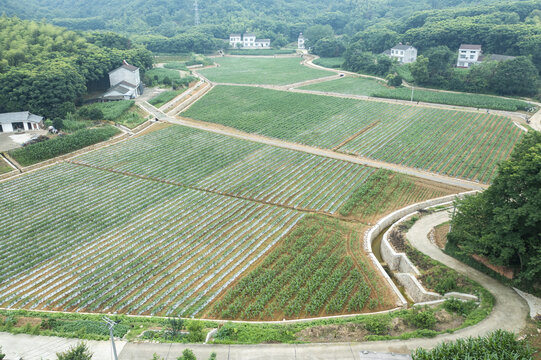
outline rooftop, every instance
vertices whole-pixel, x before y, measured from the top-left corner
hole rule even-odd
[[[6,124],[14,122],[27,122],[40,123],[43,119],[44,118],[39,116],[29,113],[31,112],[26,111],[24,112],[16,112],[6,113],[0,114],[0,124]]]
[[[480,45],[466,44],[462,44],[460,47],[460,49],[471,50],[481,50],[482,46]]]
[[[409,45],[404,45],[400,44],[395,46],[391,49],[400,50],[407,50],[411,48],[413,48],[413,46]]]

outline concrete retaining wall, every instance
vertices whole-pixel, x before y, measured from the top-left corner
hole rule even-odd
[[[465,196],[477,193],[479,191],[471,191],[464,193],[442,197],[414,204],[398,210],[390,214],[379,220],[377,224],[371,228],[365,233],[364,240],[364,247],[366,252],[376,268],[377,268],[393,290],[398,299],[397,302],[397,306],[402,307],[407,307],[407,302],[406,300],[373,253],[372,248],[372,241],[380,234],[382,230],[389,226],[398,220],[403,218],[409,214],[413,213],[421,209],[432,207],[452,202],[456,198],[462,198]]]

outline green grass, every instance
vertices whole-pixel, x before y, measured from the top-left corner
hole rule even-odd
[[[325,67],[329,68],[340,69],[342,66],[345,60],[343,57],[335,57],[331,58],[319,58],[313,61],[314,64]]]
[[[164,79],[167,77],[172,81],[176,80],[180,81],[180,74],[178,70],[169,69],[163,68],[155,68],[148,70],[145,74],[145,76],[158,82],[159,83],[163,83]]]
[[[186,71],[190,71],[186,66],[185,62],[172,62],[164,64],[164,68],[169,69],[179,70]]]
[[[155,106],[155,107],[159,108],[187,90],[186,88],[181,88],[183,89],[167,91],[161,93],[157,96],[149,100],[150,104]]]
[[[181,115],[188,117],[232,127],[248,132],[324,148],[339,148],[340,151],[384,161],[467,179],[490,182],[496,172],[496,163],[508,158],[516,142],[521,138],[522,132],[507,118],[491,114],[440,109],[341,98],[246,87],[218,86]]]
[[[236,55],[259,56],[270,56],[274,55],[293,54],[297,53],[295,49],[237,49],[237,50],[233,49],[227,51],[228,54],[232,55]]]
[[[119,118],[130,109],[134,106],[135,102],[132,100],[124,100],[120,101],[114,101],[101,103],[97,103],[87,106],[90,108],[96,108],[102,111],[104,116],[104,120],[115,121]]]
[[[300,64],[302,59],[300,57],[288,58],[246,58],[224,57],[215,59],[215,63],[219,63],[220,67],[201,70],[199,72],[212,81],[222,83],[249,84],[259,84],[282,85],[291,84],[299,82],[328,76],[333,74],[326,71],[318,70],[309,68]]]
[[[101,128],[79,130],[72,134],[59,137],[42,142],[26,146],[25,147],[9,151],[9,153],[17,162],[23,166],[27,166],[78,150],[96,143],[104,141],[112,137],[121,131],[111,126],[99,127]]]
[[[0,174],[2,174],[10,172],[14,170],[12,167],[7,164],[4,160],[0,158]]]
[[[406,82],[411,83],[415,80],[414,79],[412,75],[408,64],[403,64],[405,65],[397,65],[393,67],[393,70],[401,76]]]
[[[361,77],[348,77],[350,76],[339,79],[323,82],[302,87],[300,89],[345,94],[369,96],[373,96],[374,93],[382,92],[388,87],[383,83],[373,79]]]
[[[114,121],[117,123],[127,127],[127,128],[132,129],[140,125],[145,122],[147,118],[141,114],[140,110],[137,108],[133,108],[128,111],[124,113]]]
[[[520,100],[506,99],[487,95],[463,93],[448,93],[429,90],[414,89],[413,96],[414,103],[418,101],[432,103],[463,106],[477,108],[487,108],[491,109],[512,111],[528,109],[532,105]],[[359,78],[346,77],[346,78],[311,85],[303,87],[300,89],[358,95],[405,100],[410,101],[412,93],[411,88],[401,87],[396,88],[390,87],[378,80],[359,77]]]

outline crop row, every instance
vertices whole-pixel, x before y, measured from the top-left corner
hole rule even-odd
[[[130,141],[81,156],[76,161],[106,169],[111,169],[173,181],[198,188],[282,205],[333,212],[337,211],[353,190],[371,176],[373,169],[359,165],[318,156],[267,146],[261,146],[250,142],[179,126],[172,126]]]
[[[375,297],[380,291],[376,274],[363,263],[362,268],[357,268],[351,258],[346,255],[344,236],[350,231],[338,222],[316,217],[304,218],[296,230],[286,237],[282,245],[271,253],[262,264],[241,280],[225,294],[223,298],[216,302],[211,311],[211,316],[228,319],[263,319],[292,318],[349,312],[361,312],[365,306],[372,308],[377,305],[375,301],[369,302],[369,297]]]
[[[425,117],[412,119],[408,118],[399,118],[394,122],[381,123],[365,132],[344,146],[341,150],[384,161],[427,170],[448,175],[488,183],[495,174],[497,163],[507,158],[514,146],[521,136],[521,130],[506,118],[499,116],[475,113],[457,112],[449,116],[442,116],[441,110],[427,110]]]
[[[513,147],[521,138],[521,131],[507,118],[485,113],[459,111],[349,99],[300,93],[293,93],[266,89],[219,85],[182,115],[199,120],[221,124],[249,132],[319,147],[330,148],[340,147],[340,150],[376,159],[468,179],[489,182],[494,176],[498,162],[508,157]]]
[[[0,243],[5,250],[0,285],[0,305],[9,308],[50,309],[80,311],[117,311],[134,314],[177,314],[194,315],[264,254],[292,228],[303,215],[294,211],[226,197],[68,164],[63,164],[0,185],[0,190],[8,195],[1,206],[9,208],[17,218],[31,221],[0,220]]]

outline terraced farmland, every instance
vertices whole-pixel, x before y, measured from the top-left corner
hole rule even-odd
[[[218,86],[188,110],[182,116],[229,126],[251,133],[255,133],[309,145],[333,149],[378,160],[414,167],[448,175],[488,183],[495,174],[497,162],[507,158],[514,146],[521,139],[521,131],[507,118],[490,114],[391,104],[254,88]]]
[[[227,319],[262,320],[320,316],[347,313],[358,313],[364,310],[371,311],[392,307],[396,300],[394,295],[388,291],[382,280],[369,265],[370,261],[361,252],[351,253],[350,242],[358,242],[361,229],[349,226],[345,223],[316,216],[309,216],[301,221],[298,227],[256,268],[231,288],[209,311],[208,316]]]
[[[0,306],[10,308],[44,309],[78,311],[115,311],[134,314],[194,315],[288,233],[304,215],[296,211],[202,192],[75,165],[62,164],[0,185],[3,196],[0,206],[1,212],[12,214],[0,219],[0,240],[3,252],[3,265],[0,271]]]
[[[252,58],[230,57],[215,58],[215,61],[220,67],[199,70],[197,71],[213,82],[223,83],[250,84],[286,85],[333,75],[331,72],[309,68],[300,64],[302,60],[300,57],[282,58]]]

